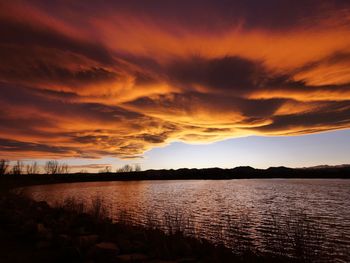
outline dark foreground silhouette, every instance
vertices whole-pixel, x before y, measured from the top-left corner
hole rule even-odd
[[[52,208],[45,202],[36,202],[19,194],[3,193],[0,197],[0,252],[1,262],[101,262],[105,263],[114,262],[315,262],[321,258],[330,260],[329,256],[322,254],[322,249],[308,249],[307,245],[311,237],[315,239],[314,230],[304,223],[292,231],[283,225],[279,225],[276,233],[282,232],[284,235],[276,235],[273,248],[273,252],[259,252],[252,250],[248,243],[235,252],[221,245],[215,245],[205,240],[186,236],[183,231],[183,222],[172,221],[167,232],[158,230],[156,226],[131,226],[128,218],[121,217],[115,224],[108,217],[103,203],[100,199],[93,200],[93,206],[88,210],[80,203],[73,199],[68,199]],[[286,235],[293,237],[293,245],[290,251],[285,250],[284,244]],[[245,244],[244,239],[236,244]],[[344,250],[344,257],[348,253]]]
[[[57,207],[51,207],[45,202],[36,202],[20,195],[7,193],[0,196],[0,250],[1,262],[143,262],[282,262],[297,262],[297,260],[286,257],[273,255],[259,255],[246,251],[242,254],[236,255],[229,249],[222,246],[216,246],[206,241],[187,237],[180,231],[174,229],[168,233],[152,228],[132,226],[125,222],[114,223],[105,216],[102,203],[97,202],[89,212],[83,212],[81,204],[71,200]]]

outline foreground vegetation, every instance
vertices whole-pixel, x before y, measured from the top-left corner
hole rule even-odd
[[[194,232],[189,233],[193,227],[190,221],[179,214],[170,217],[166,212],[161,225],[154,222],[152,214],[146,215],[147,224],[142,226],[132,225],[132,218],[123,211],[119,214],[117,222],[111,222],[109,211],[105,206],[102,199],[96,198],[88,205],[69,198],[51,207],[45,202],[36,202],[20,194],[7,192],[0,195],[0,252],[3,257],[1,262],[167,262],[328,262],[333,260],[323,249],[322,238],[322,229],[316,225],[310,224],[308,218],[299,217],[295,224],[282,224],[277,217],[274,222],[273,230],[266,232],[265,246],[267,250],[256,250],[253,239],[244,236],[244,231],[249,219],[242,216],[239,222],[228,218],[226,231],[230,232],[230,249],[224,239],[218,244],[214,244],[197,236]],[[350,257],[348,251],[343,250],[344,263]]]
[[[44,202],[36,202],[20,195],[7,193],[2,195],[0,199],[0,221],[2,262],[118,262],[158,262],[167,260],[173,262],[226,262],[251,260],[255,261],[260,259],[255,255],[246,254],[238,256],[233,254],[230,249],[220,246],[215,246],[206,241],[187,237],[174,228],[168,233],[152,228],[132,226],[124,222],[114,223],[107,217],[106,210],[99,199],[93,201],[93,207],[87,212],[85,206],[71,198],[56,207],[50,207]]]

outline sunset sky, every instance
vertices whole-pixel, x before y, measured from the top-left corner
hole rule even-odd
[[[108,163],[115,168],[127,163],[139,163],[143,168],[226,167],[249,165],[260,168],[281,165],[299,167],[326,164],[350,163],[350,2],[346,0],[306,0],[302,1],[282,0],[219,0],[192,0],[180,1],[152,0],[105,1],[91,0],[84,1],[62,0],[0,1],[0,158],[44,162],[49,159],[59,159],[79,169],[96,170]]]

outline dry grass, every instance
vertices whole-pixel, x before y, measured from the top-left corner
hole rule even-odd
[[[104,201],[102,197],[97,196],[97,197],[91,200],[91,204],[89,205],[82,201],[80,201],[73,197],[68,197],[63,200],[63,202],[56,202],[54,206],[55,207],[61,209],[78,214],[81,214],[86,213],[91,215],[94,219],[99,220],[105,220],[110,218],[110,212],[108,208],[106,206]]]
[[[217,240],[222,240],[215,244],[219,247],[223,246],[230,247],[235,255],[241,258],[253,255],[257,257],[269,258],[277,261],[284,260],[295,262],[312,262],[327,261],[327,254],[324,249],[324,245],[325,236],[323,228],[317,221],[312,219],[306,213],[302,212],[291,212],[287,215],[282,216],[272,215],[266,219],[268,223],[268,229],[252,236],[252,227],[249,214],[242,213],[238,216],[234,217],[228,215],[224,226],[217,226]],[[180,212],[180,210],[175,209],[172,211],[167,211],[162,215],[157,216],[150,211],[144,215],[143,223],[136,222],[134,217],[126,211],[119,211],[117,216],[115,217],[117,224],[126,228],[134,227],[138,227],[146,236],[154,241],[158,238],[166,245],[168,241],[161,235],[159,231],[163,232],[166,236],[171,237],[173,241],[177,238],[181,240],[186,237],[190,237],[202,242],[202,236],[197,233],[195,225],[191,219]],[[110,210],[106,207],[102,198],[96,197],[88,208],[83,202],[76,201],[74,198],[67,198],[62,204],[58,205],[60,208],[77,213],[88,213],[98,220],[106,220],[112,215]],[[348,257],[346,249],[341,252],[344,258]],[[152,231],[153,235],[151,238],[148,236]],[[259,238],[258,242],[255,238]]]

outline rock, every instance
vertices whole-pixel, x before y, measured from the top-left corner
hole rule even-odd
[[[178,258],[180,259],[168,260],[162,260],[156,259],[149,261],[146,262],[155,263],[189,263],[202,262],[195,258]],[[205,262],[207,262],[206,260]]]
[[[46,225],[53,227],[56,223],[52,215],[53,214],[46,214],[42,217],[41,221]]]
[[[87,233],[85,226],[79,226],[81,227],[77,227],[74,232],[80,235],[87,235],[88,231]]]
[[[24,217],[23,213],[21,211],[15,210],[8,210],[6,216],[7,220],[8,218],[8,223],[15,225],[21,225],[23,223]]]
[[[118,238],[117,242],[122,253],[130,253],[134,252],[132,243],[129,241],[131,240],[129,240],[124,237],[122,238]]]
[[[45,211],[51,208],[50,207],[47,203],[48,202],[42,201],[36,203],[36,207],[37,211]]]
[[[47,231],[46,230],[45,226],[41,223],[38,223],[37,226],[37,230],[39,234],[45,232],[43,231]]]
[[[147,255],[139,253],[134,253],[132,254],[126,254],[117,256],[117,262],[144,262],[150,258]]]
[[[63,234],[59,234],[61,235],[58,235],[57,240],[58,245],[62,246],[63,247],[70,246],[72,242],[71,237],[67,235]]]
[[[191,263],[198,262],[198,260],[194,258],[180,258],[182,259],[177,259],[176,262],[179,263]]]
[[[91,218],[88,214],[82,213],[83,214],[79,214],[73,219],[72,220],[71,224],[77,234],[82,235],[86,235],[91,233],[91,232],[94,228],[94,224]]]
[[[42,223],[38,223],[37,226],[37,232],[39,237],[44,239],[51,240],[53,236],[52,233],[51,229],[45,227]]]
[[[82,235],[77,237],[76,241],[79,247],[86,248],[91,246],[97,243],[99,236],[97,235]]]
[[[50,247],[51,245],[51,243],[50,242],[45,240],[46,241],[38,241],[36,244],[36,248],[39,249],[45,249]]]
[[[146,244],[143,242],[138,241],[134,241],[130,244],[132,244],[132,250],[136,252],[145,251],[147,248]]]
[[[62,258],[64,259],[63,262],[81,262],[82,255],[80,250],[77,248],[73,246],[69,246],[61,249],[60,253]]]
[[[37,230],[37,226],[35,222],[33,220],[29,220],[23,224],[21,228],[24,234],[30,236],[34,236]]]
[[[102,242],[97,244],[96,243],[95,248],[102,251],[110,251],[114,253],[119,253],[119,249],[117,245],[115,243],[109,242]]]
[[[92,258],[97,262],[108,262],[115,261],[120,251],[119,247],[114,243],[108,242],[102,242],[100,243],[99,243],[94,246],[93,247],[88,254]]]

